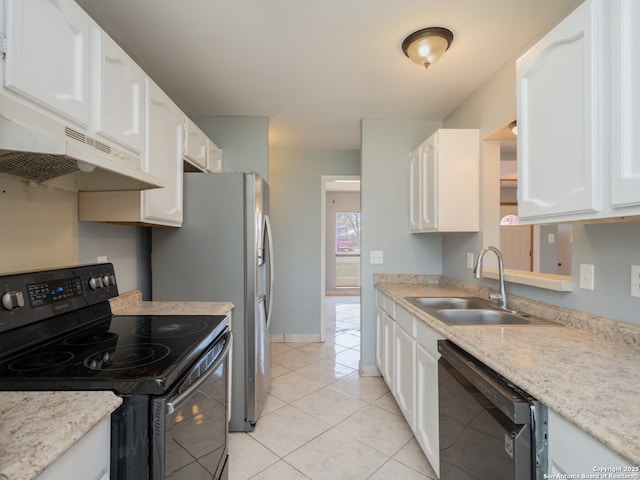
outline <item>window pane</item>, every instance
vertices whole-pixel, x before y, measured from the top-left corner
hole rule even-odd
[[[336,287],[360,287],[360,212],[336,212],[336,237],[335,242],[336,264],[336,279],[335,283]]]

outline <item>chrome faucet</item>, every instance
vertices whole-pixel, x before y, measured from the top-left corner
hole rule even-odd
[[[500,308],[507,311],[507,298],[504,280],[504,264],[502,254],[498,248],[491,246],[487,246],[482,249],[479,255],[473,272],[476,279],[482,278],[482,268],[484,255],[489,251],[494,252],[498,260],[499,279],[500,289],[499,294],[493,294],[489,290],[489,299],[493,301],[497,301]]]

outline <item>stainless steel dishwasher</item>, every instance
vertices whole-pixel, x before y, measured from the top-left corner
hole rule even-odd
[[[440,480],[538,480],[543,478],[547,468],[547,407],[536,401],[450,341],[442,340],[437,344],[441,356],[438,363],[439,407]]]

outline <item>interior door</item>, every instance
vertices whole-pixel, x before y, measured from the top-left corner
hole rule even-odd
[[[532,226],[528,225],[507,225],[505,226],[500,226],[500,247],[504,258],[505,268],[526,271],[531,271],[531,264],[532,260],[531,251]]]

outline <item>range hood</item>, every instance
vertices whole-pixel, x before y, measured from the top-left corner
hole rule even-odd
[[[75,129],[43,117],[38,118],[39,123],[43,124],[47,133],[20,124],[0,114],[0,174],[7,174],[39,183],[74,173],[76,189],[80,191],[140,190],[165,186],[161,179],[141,171],[133,166],[138,160],[126,158],[131,156],[114,149],[110,146]]]

